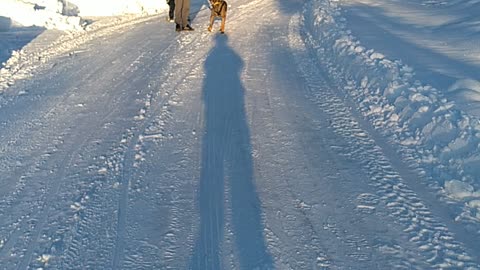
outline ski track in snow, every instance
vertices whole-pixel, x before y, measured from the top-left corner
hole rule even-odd
[[[230,10],[227,26],[228,44],[224,51],[239,56],[245,65],[237,78],[243,101],[226,105],[240,106],[244,116],[219,115],[209,116],[208,110],[225,109],[220,102],[230,100],[205,96],[205,84],[217,81],[206,78],[204,60],[215,57],[214,43],[218,36],[199,29],[191,33],[173,33],[173,24],[157,30],[159,24],[141,19],[139,32],[119,35],[115,39],[93,40],[94,34],[75,46],[79,55],[59,61],[52,76],[42,70],[43,81],[8,83],[12,91],[41,85],[56,76],[68,74],[72,77],[53,81],[66,92],[50,92],[42,87],[3,104],[0,109],[18,113],[13,120],[0,118],[4,130],[0,136],[0,165],[4,170],[5,187],[0,195],[0,246],[0,260],[4,269],[351,269],[459,269],[480,269],[477,255],[453,233],[460,230],[436,209],[430,209],[431,201],[406,179],[415,173],[406,168],[398,168],[395,155],[383,148],[373,128],[360,119],[339,84],[314,57],[316,45],[302,29],[302,11],[292,15],[278,9],[281,1],[257,1],[236,6]],[[99,55],[94,70],[85,67],[71,74],[76,62],[88,63],[93,55]],[[32,112],[16,111],[11,105],[34,105]],[[245,219],[244,225],[254,231],[243,231],[237,219],[250,213],[251,220]],[[111,44],[127,43],[110,50],[100,49],[102,41]],[[206,22],[209,14],[206,10],[198,13],[195,21]],[[76,77],[87,82],[83,86],[68,81]],[[233,180],[243,178],[252,180],[244,186]],[[221,173],[223,177],[219,183],[208,180]],[[241,237],[259,243],[247,247]],[[122,28],[104,28],[107,34]],[[283,9],[287,10],[296,5],[289,2]],[[260,16],[266,10],[272,11],[269,16]],[[229,147],[223,149],[217,137]],[[211,168],[218,165],[223,168],[222,172]],[[132,31],[134,24],[122,25]],[[166,28],[172,32],[165,37],[163,32]],[[249,24],[254,18],[259,23]]]

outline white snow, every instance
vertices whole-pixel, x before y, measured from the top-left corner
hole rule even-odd
[[[92,252],[99,252],[97,260],[105,266],[142,266],[149,269],[186,266],[202,260],[202,252],[218,253],[210,259],[214,269],[248,264],[247,255],[271,252],[272,258],[265,258],[264,266],[274,265],[279,269],[309,269],[350,266],[380,257],[379,266],[414,268],[455,268],[478,269],[480,229],[480,20],[480,0],[383,0],[237,1],[230,7],[225,42],[204,31],[209,14],[202,1],[192,1],[196,31],[189,34],[173,33],[173,26],[161,19],[168,8],[164,0],[0,0],[0,108],[11,114],[0,115],[0,170],[5,170],[7,191],[0,191],[0,239],[0,259],[17,266],[14,255],[20,251],[24,268],[35,261],[45,268],[61,259],[86,253],[78,242],[97,240]],[[49,94],[72,105],[38,104],[44,115],[35,119],[36,112],[20,106],[22,99],[48,101]],[[91,68],[103,73],[101,79],[81,65],[92,52],[100,52]],[[75,187],[48,184],[47,166],[51,174],[75,183]],[[60,234],[66,238],[55,242],[42,238],[42,228],[52,235]],[[49,214],[30,223],[31,207]],[[273,14],[252,23],[252,14],[262,9]],[[60,251],[69,240],[68,255],[47,253],[58,244]],[[26,143],[23,132],[39,130],[39,136]],[[51,214],[66,208],[75,213],[75,218]],[[66,206],[48,197],[60,190]],[[154,232],[158,222],[165,229],[156,235],[142,235],[143,231]],[[33,248],[15,248],[29,243],[30,238],[41,243]],[[118,49],[120,40],[133,45],[129,50]],[[31,187],[27,186],[36,176],[43,179]],[[63,97],[59,84],[72,92]],[[56,221],[54,229],[48,231],[50,218]],[[106,237],[89,236],[82,240],[89,231]],[[14,218],[7,218],[6,209],[12,209]],[[254,217],[240,222],[247,212]],[[74,92],[78,87],[84,90],[85,96]],[[311,101],[303,105],[298,95]],[[256,245],[244,243],[248,240],[258,240]],[[44,81],[52,80],[52,91]],[[70,144],[63,137],[75,137]],[[242,170],[234,168],[237,162],[243,166]],[[259,120],[261,114],[273,117]],[[14,122],[20,117],[27,124]],[[44,150],[42,140],[49,141]],[[150,236],[159,242],[148,242]],[[210,75],[225,73],[226,77]]]
[[[94,16],[115,16],[129,14],[154,14],[165,10],[167,6],[165,1],[147,0],[104,0],[100,1],[94,0],[2,0],[0,3],[0,31],[5,31],[16,26],[31,26],[44,27],[48,29],[73,30],[81,30],[85,27],[86,23],[82,18],[86,18]]]
[[[67,9],[72,6],[77,10],[79,16],[110,16],[126,14],[132,13],[151,14],[157,13],[161,11],[164,11],[167,7],[166,1],[148,0],[107,0],[103,1],[89,0],[72,0],[66,2]]]

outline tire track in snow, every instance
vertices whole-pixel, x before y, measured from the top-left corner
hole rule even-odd
[[[275,268],[282,269],[330,269],[331,262],[326,253],[322,241],[322,237],[308,214],[308,210],[303,208],[302,199],[295,192],[296,183],[287,177],[292,163],[287,161],[291,156],[285,158],[286,164],[281,163],[281,156],[288,155],[291,144],[295,139],[285,134],[291,131],[282,129],[283,123],[277,123],[276,120],[283,121],[276,113],[279,108],[283,108],[285,100],[279,99],[275,86],[275,68],[271,62],[273,57],[283,57],[283,55],[273,55],[270,46],[276,48],[288,43],[284,34],[287,29],[285,23],[279,22],[285,17],[279,12],[272,12],[272,14],[259,20],[250,28],[242,30],[237,34],[243,37],[233,48],[242,48],[241,54],[245,59],[246,66],[242,76],[242,81],[245,85],[245,107],[252,132],[252,157],[254,161],[256,184],[260,194],[263,185],[267,185],[268,192],[261,197],[262,219],[263,233],[268,249],[275,261]],[[247,24],[258,11],[277,9],[275,1],[264,1],[246,17],[239,24]],[[269,217],[273,208],[275,212],[275,216],[279,218],[272,222]],[[274,149],[271,157],[268,152]],[[270,202],[269,197],[275,197]],[[301,175],[295,175],[300,179]]]
[[[54,154],[58,150],[48,151],[31,164],[25,164],[26,171],[21,174],[13,192],[4,198],[0,204],[0,212],[4,218],[0,227],[0,238],[1,242],[0,253],[0,257],[7,258],[15,258],[18,256],[25,257],[26,254],[29,260],[32,253],[31,248],[27,248],[32,241],[39,238],[38,233],[34,231],[42,228],[45,222],[45,216],[40,215],[40,211],[50,207],[51,198],[48,197],[48,190],[52,188],[52,178],[43,173],[42,181],[35,183],[30,183],[32,176],[42,170],[42,164],[45,164],[50,156]],[[18,209],[29,209],[29,211],[20,216],[16,216]],[[21,259],[21,264],[25,265],[29,262],[25,259]],[[5,259],[4,265],[10,265],[9,261]],[[60,145],[56,145],[52,148],[56,148]],[[14,265],[18,264],[17,261]]]
[[[32,238],[29,242],[38,243],[41,237],[41,235],[48,220],[52,216],[52,212],[53,208],[52,204],[62,185],[63,184],[52,182],[57,179],[65,179],[74,164],[74,159],[78,155],[79,151],[89,140],[89,136],[83,136],[87,134],[82,134],[81,138],[85,138],[80,145],[75,145],[72,149],[76,147],[77,151],[71,152],[67,152],[68,154],[62,160],[64,161],[58,164],[58,170],[55,174],[49,176],[46,184],[44,193],[46,198],[44,199],[42,209],[39,213],[41,212],[41,216],[37,222],[37,226],[35,226],[34,232]],[[27,250],[24,257],[19,265],[19,269],[26,269],[28,268],[34,254],[34,250],[31,245]],[[36,257],[41,260],[43,257]],[[43,256],[41,253],[37,255]]]
[[[29,267],[39,266],[43,263],[51,262],[52,256],[48,254],[48,249],[44,249],[47,243],[51,241],[49,234],[44,233],[47,229],[47,221],[49,226],[52,226],[51,220],[59,216],[53,210],[59,210],[65,201],[56,201],[60,196],[64,198],[66,194],[58,191],[63,190],[67,187],[70,172],[77,166],[75,158],[79,158],[81,150],[95,133],[91,133],[87,128],[76,134],[67,141],[62,139],[73,132],[71,127],[63,132],[56,140],[57,144],[49,144],[40,150],[45,152],[41,156],[42,160],[38,162],[34,162],[35,166],[26,173],[28,179],[37,181],[30,183],[25,192],[21,190],[16,191],[15,194],[26,193],[21,197],[17,196],[16,200],[21,205],[20,210],[25,209],[30,209],[30,207],[24,205],[28,196],[36,198],[37,202],[35,203],[36,211],[31,214],[25,214],[26,219],[23,225],[18,224],[13,238],[3,247],[2,251],[6,252],[17,253],[14,250],[19,248],[20,241],[15,239],[24,239],[24,245],[29,247],[22,250],[24,254],[20,264],[20,270]],[[55,133],[55,129],[42,132],[31,137],[41,141],[48,141],[45,132],[51,132]],[[61,109],[53,107],[47,115]],[[33,255],[37,255],[37,261],[33,260]],[[37,188],[37,182],[44,186]],[[39,195],[30,194],[31,192],[40,193]],[[47,252],[47,254],[43,254],[40,252]],[[63,181],[58,183],[59,179]]]
[[[126,245],[122,243],[125,240],[127,211],[128,207],[128,195],[130,187],[130,183],[138,172],[138,168],[145,162],[146,156],[144,148],[146,142],[150,141],[159,142],[171,138],[172,134],[167,134],[166,126],[172,119],[172,114],[171,107],[176,105],[180,102],[179,95],[183,94],[181,84],[185,82],[192,72],[198,71],[198,67],[206,51],[206,46],[199,46],[205,43],[210,35],[207,33],[191,33],[185,34],[181,33],[165,51],[161,55],[162,63],[169,63],[161,69],[160,74],[166,74],[158,80],[162,85],[152,85],[153,88],[159,87],[163,92],[152,93],[145,101],[145,106],[136,117],[138,124],[134,129],[134,137],[126,154],[124,170],[131,168],[130,172],[124,173],[122,180],[122,188],[120,202],[118,209],[119,216],[118,217],[119,223],[118,227],[117,246],[113,263],[114,268],[120,265],[124,258],[123,251]],[[176,242],[177,237],[175,233],[181,225],[180,216],[183,216],[182,211],[173,202],[170,209],[172,216],[170,220],[170,227],[169,232],[165,234],[165,241],[167,244],[163,252],[164,264],[171,261],[174,257],[179,245]],[[173,191],[181,189],[181,181],[173,181]],[[129,255],[126,262],[130,265],[132,265],[133,256]],[[177,56],[171,62],[166,60],[173,55]]]
[[[81,200],[71,205],[77,213],[75,215],[79,213],[83,216],[75,226],[79,226],[77,232],[80,237],[73,235],[71,240],[66,240],[62,245],[67,245],[67,254],[57,259],[49,261],[49,265],[63,264],[72,267],[76,265],[97,266],[102,265],[98,262],[103,262],[108,255],[106,250],[113,250],[113,245],[110,237],[107,235],[106,239],[98,239],[98,241],[103,243],[98,244],[90,239],[88,237],[95,228],[100,232],[107,229],[105,228],[98,227],[98,224],[102,224],[102,220],[105,216],[103,211],[111,198],[113,198],[115,192],[108,192],[104,193],[105,197],[98,196],[98,193],[94,192],[105,188],[104,184],[95,180],[94,179],[91,184],[84,180],[86,185],[91,185],[89,196],[84,194]],[[29,174],[38,178],[42,174],[37,171],[46,170],[42,167],[48,167],[46,163],[59,164],[69,161],[69,157],[74,158],[74,153],[80,151],[84,153],[82,149],[84,144],[83,143],[77,144],[75,143],[82,141],[77,138],[87,138],[94,136],[95,132],[89,134],[93,130],[98,130],[94,124],[86,127],[77,127],[83,132],[73,137],[69,137],[69,141],[75,145],[70,144],[68,147],[62,144],[62,137],[56,138],[61,146],[58,147],[50,143],[37,151],[42,160],[33,162],[32,166],[25,164],[21,166],[31,168],[31,173],[27,172],[27,176]],[[23,262],[24,265],[29,264],[34,253],[34,249],[39,249],[35,246],[38,245],[45,246],[43,242],[56,242],[51,245],[59,246],[58,241],[51,239],[42,239],[42,243],[33,243],[33,246],[28,249],[23,250],[20,248],[20,244],[26,246],[27,242],[31,244],[30,230],[32,230],[33,238],[37,238],[43,229],[39,225],[46,225],[46,219],[51,220],[52,216],[58,217],[58,215],[51,215],[50,211],[40,211],[34,215],[44,215],[37,219],[43,222],[37,222],[32,225],[31,222],[36,220],[35,216],[26,214],[21,218],[26,221],[19,220],[21,223],[14,223],[13,226],[21,229],[16,231],[16,236],[22,236],[20,237],[13,237],[20,240],[2,240],[2,247],[0,248],[0,252],[5,252],[2,256],[6,254],[14,247],[21,252],[27,252],[29,256]],[[53,198],[56,194],[49,189],[51,185],[56,189],[62,188],[61,196],[66,196],[69,191],[63,190],[66,186],[51,184],[45,188],[36,188],[32,184],[27,187],[29,191],[30,196],[37,201],[41,198],[50,199],[47,201],[43,200],[43,205],[49,209],[54,208],[51,205],[54,199]],[[64,118],[56,119],[55,116],[60,115],[64,108],[60,105],[75,94],[67,93],[63,99],[58,99],[49,110],[48,116],[51,111],[57,110],[57,113],[52,113],[50,121],[53,125],[53,119],[61,124],[60,121]],[[103,123],[107,120],[112,118],[114,112],[118,112],[119,108],[115,106],[119,101],[120,99],[112,95],[112,100],[107,100],[107,102],[111,102],[114,106],[108,107],[113,110],[102,113],[105,118],[97,119],[98,123]],[[104,157],[106,162],[110,162],[110,164],[119,167],[122,160],[121,153],[121,149],[113,147],[111,156]],[[13,201],[21,201],[23,206],[19,211],[32,208],[23,204],[30,203],[30,200],[19,199],[21,198],[25,198],[26,195],[22,195],[22,197],[18,197],[18,194],[25,185],[23,180],[21,180],[19,186],[16,190],[19,191],[14,193],[17,198],[11,198],[10,202],[6,201],[8,205]],[[51,178],[46,177],[46,182],[57,180],[65,179],[68,171],[73,170],[76,165],[75,163],[71,166],[64,166],[61,168],[64,173],[63,177],[57,177],[53,174]],[[95,254],[98,260],[88,261],[88,257],[83,255],[89,255],[85,248],[87,245],[93,250],[102,251]],[[40,134],[35,136],[30,136],[40,142],[48,141],[49,136]],[[122,76],[135,71],[138,63],[134,61],[132,68],[127,68],[124,72],[120,74]],[[93,169],[98,173],[103,174],[103,170],[104,168],[106,173],[109,169],[115,170],[115,168],[105,168],[101,166],[97,169]],[[91,204],[82,204],[84,199],[90,199]],[[99,147],[99,143],[92,141],[89,146],[93,145]],[[60,203],[65,203],[65,201],[60,201],[59,203],[55,202],[55,207],[60,207]],[[32,192],[42,194],[42,196],[31,195]],[[44,132],[53,132],[55,135],[56,128]],[[24,129],[28,131],[32,130],[32,127],[28,127]],[[88,170],[92,170],[92,165],[88,165]],[[57,157],[60,155],[66,155],[65,158]],[[18,251],[13,251],[12,254],[16,253],[19,257]],[[100,150],[92,150],[91,154]],[[84,260],[79,261],[80,257],[84,257]],[[48,235],[42,235],[42,238],[50,236]],[[35,205],[42,205],[42,203],[35,203]],[[39,263],[35,262],[34,265],[39,266]],[[120,98],[126,96],[120,94]],[[72,132],[73,128],[72,128],[67,132]],[[64,260],[64,262],[60,262],[57,260]],[[49,224],[52,228],[54,224]],[[67,238],[69,233],[65,233]],[[13,147],[11,151],[16,150]],[[77,121],[69,121],[73,123]],[[53,151],[49,149],[53,147]],[[110,235],[114,235],[111,231]],[[123,145],[121,141],[120,146]],[[59,160],[62,162],[55,162]],[[51,258],[47,256],[44,258]],[[117,178],[115,175],[114,180]],[[55,160],[53,156],[57,158]],[[44,259],[47,261],[50,259]],[[128,138],[129,134],[126,135]],[[42,122],[47,122],[46,120]],[[55,155],[58,151],[59,153]],[[25,241],[21,239],[26,239]]]
[[[121,171],[120,178],[118,182],[120,188],[117,211],[117,221],[116,232],[115,249],[113,257],[113,269],[120,269],[120,261],[123,259],[124,255],[126,231],[126,212],[128,209],[129,191],[135,167],[135,161],[137,158],[136,150],[138,147],[138,134],[136,126],[129,128],[128,132],[131,138],[126,140],[126,149],[123,150],[121,161]],[[136,119],[143,119],[144,111],[151,105],[151,96],[154,89],[146,90],[149,92],[146,96],[145,107],[139,111],[139,115],[135,116]],[[132,66],[135,69],[135,63],[141,63],[147,55],[144,51],[133,61]],[[159,55],[161,56],[173,46],[171,45]],[[149,85],[151,89],[150,83]]]
[[[17,138],[19,147],[24,147],[31,159],[27,162],[21,162],[17,167],[23,171],[13,193],[4,198],[0,204],[0,210],[3,216],[7,210],[13,216],[18,214],[16,210],[23,212],[29,208],[29,213],[23,213],[20,219],[0,229],[0,231],[11,230],[7,235],[0,236],[3,243],[0,249],[0,256],[5,257],[9,252],[11,258],[22,257],[19,268],[25,268],[31,263],[33,254],[39,250],[34,251],[35,246],[44,236],[39,236],[47,221],[52,215],[52,209],[56,203],[55,199],[62,184],[55,182],[61,179],[66,179],[67,169],[72,167],[74,157],[79,151],[68,152],[63,150],[67,146],[63,140],[70,132],[69,128],[58,133],[55,127],[62,125],[51,121],[52,129],[45,129],[41,123],[59,114],[62,109],[60,105],[68,99],[72,94],[68,93],[51,104],[47,105],[45,114],[39,118],[33,120],[34,125],[29,124],[21,125],[18,129],[14,129],[19,134]],[[14,146],[5,148],[6,153],[18,151]],[[30,137],[32,140],[27,140],[22,137]],[[78,138],[88,138],[85,136],[78,136]],[[79,144],[81,148],[85,141]],[[48,141],[47,146],[43,144]]]
[[[113,144],[107,154],[98,158],[106,164],[98,164],[96,169],[114,188],[119,190],[114,192],[107,190],[103,191],[109,194],[108,198],[117,197],[117,207],[110,212],[116,213],[115,227],[110,234],[113,241],[108,240],[104,244],[109,246],[106,250],[112,250],[112,254],[104,254],[105,258],[110,256],[110,264],[104,263],[115,268],[120,266],[120,262],[123,255],[123,250],[125,245],[126,219],[126,214],[129,197],[130,182],[133,174],[135,162],[137,156],[136,152],[138,137],[138,127],[143,119],[142,114],[146,108],[142,108],[139,113],[130,120],[132,124],[128,126],[120,141]],[[90,204],[85,205],[84,216],[79,222],[78,236],[70,249],[69,255],[66,261],[73,263],[84,251],[79,251],[86,245],[85,240],[81,236],[91,233],[103,211],[101,210],[105,205],[107,199],[96,196],[96,192],[90,191],[86,193],[92,193],[89,197]],[[155,91],[155,82],[151,78],[156,70],[152,69],[153,62],[146,61],[146,57],[158,58],[158,54],[163,58],[168,48],[152,56],[146,55],[145,51],[138,56],[124,72],[135,74],[140,68],[148,70],[142,76],[133,78],[132,86],[139,82],[141,88],[137,89],[139,95],[145,96],[145,103],[147,108],[153,91]],[[96,187],[94,185],[93,189],[103,189],[103,186]],[[96,261],[86,263],[95,265]],[[102,260],[108,260],[103,257]],[[142,62],[148,63],[143,65]]]
[[[412,244],[416,247],[416,251],[426,260],[422,263],[434,268],[444,268],[453,267],[477,269],[480,267],[473,257],[466,250],[450,231],[448,227],[439,220],[419,197],[405,182],[402,176],[394,168],[391,163],[368,133],[364,131],[338,94],[327,88],[321,86],[326,84],[335,85],[326,81],[323,74],[312,57],[313,53],[305,53],[304,40],[296,33],[300,33],[300,21],[298,17],[291,21],[293,31],[290,32],[290,40],[292,48],[303,47],[296,52],[297,63],[308,84],[308,95],[322,110],[330,116],[332,120],[331,127],[339,137],[344,139],[349,144],[337,150],[344,155],[347,160],[358,161],[365,173],[369,176],[370,184],[377,190],[375,195],[391,217],[400,225]],[[410,267],[417,268],[422,266],[419,261],[407,261]],[[396,256],[401,256],[397,252]]]

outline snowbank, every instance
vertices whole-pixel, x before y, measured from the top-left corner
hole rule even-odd
[[[413,69],[399,61],[388,59],[380,53],[364,47],[348,30],[336,0],[315,0],[308,3],[305,12],[305,25],[308,46],[315,50],[322,65],[328,67],[329,73],[346,85],[345,92],[349,94],[358,105],[360,110],[382,134],[391,139],[399,148],[412,167],[419,169],[431,180],[433,186],[440,187],[448,198],[464,202],[466,207],[465,212],[471,217],[480,219],[480,204],[478,199],[480,192],[480,124],[479,120],[460,110],[456,104],[445,97],[442,92],[417,80]]]
[[[67,7],[72,6],[78,9],[79,12],[78,15],[83,16],[110,16],[126,14],[152,14],[157,13],[168,8],[165,0],[100,0],[102,1],[94,0],[71,0],[65,4]]]
[[[11,21],[11,24],[7,26],[4,22],[0,27],[5,31],[12,26],[35,26],[44,27],[48,29],[73,30],[77,30],[82,29],[80,16],[66,16],[62,14],[62,7],[61,3],[55,0],[51,1],[39,0],[35,3],[32,1],[2,0],[0,3],[0,16]]]
[[[84,22],[80,17],[97,16],[110,16],[128,14],[153,14],[161,11],[167,9],[166,1],[158,0],[69,0],[0,0],[0,31],[5,31],[14,26],[33,26],[44,27],[48,29],[71,30],[82,30],[84,26]]]

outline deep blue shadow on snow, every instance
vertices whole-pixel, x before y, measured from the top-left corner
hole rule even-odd
[[[306,2],[305,0],[277,0],[278,9],[283,13],[286,14],[293,14],[299,12],[303,9],[303,7]]]
[[[405,38],[395,33],[398,32],[409,30],[420,38],[424,32],[431,33],[435,32],[434,28],[417,24],[407,24],[385,14],[382,9],[363,5],[354,5],[345,11],[349,19],[348,28],[362,34],[361,40],[367,47],[372,48],[386,54],[392,58],[406,60],[407,64],[419,69],[420,76],[423,76],[425,81],[433,77],[432,82],[428,82],[439,89],[442,85],[435,84],[435,80],[448,85],[455,81],[454,75],[456,70],[462,72],[475,79],[480,79],[480,76],[477,71],[478,66],[461,60],[454,59],[418,44],[411,42],[411,39]],[[437,35],[443,35],[442,39],[448,42],[448,37],[454,38],[458,31],[450,32],[447,37],[445,32]],[[433,67],[444,65],[443,69],[437,72]],[[361,28],[365,28],[368,24],[368,32],[362,31]],[[408,49],[399,51],[398,47]],[[379,48],[374,47],[374,45],[383,46]],[[473,32],[467,35],[474,35]],[[383,25],[378,22],[384,22]],[[464,35],[468,34],[465,31]]]
[[[205,269],[212,270],[229,268],[223,265],[222,258],[228,251],[222,248],[224,242],[225,228],[225,206],[228,202],[231,208],[232,226],[237,257],[240,264],[240,269],[273,269],[272,259],[267,250],[263,235],[263,229],[261,218],[260,202],[255,189],[253,171],[250,136],[244,105],[244,94],[245,90],[241,83],[240,74],[244,64],[240,57],[227,44],[227,37],[219,34],[215,38],[216,44],[209,54],[204,64],[206,75],[203,86],[203,96],[205,108],[205,133],[203,138],[201,170],[199,188],[199,206],[201,223],[198,237],[195,244],[194,252],[190,265],[190,269]]]
[[[191,23],[194,27],[197,26],[198,26],[195,22],[196,17],[198,16],[200,12],[209,8],[208,5],[208,1],[206,0],[191,0],[190,10],[189,15],[189,19]],[[207,20],[208,20],[208,18],[204,18]]]
[[[46,29],[39,27],[12,27],[13,22],[10,18],[6,17],[0,16],[0,68],[4,65],[1,63],[5,63],[11,56],[14,51],[19,51],[44,31]]]
[[[390,59],[401,59],[405,64],[415,67],[416,77],[421,81],[430,85],[443,92],[448,99],[455,100],[456,104],[461,105],[462,109],[473,115],[480,116],[480,104],[478,100],[480,96],[480,89],[477,85],[469,91],[450,91],[449,88],[460,79],[469,79],[480,82],[480,76],[478,72],[480,65],[472,62],[468,62],[463,59],[457,59],[422,45],[422,36],[426,33],[435,36],[437,41],[445,41],[447,45],[449,40],[464,39],[468,36],[478,38],[480,32],[472,28],[455,29],[450,25],[433,27],[419,23],[406,23],[388,15],[382,9],[366,5],[353,5],[343,12],[348,16],[348,28],[359,34],[362,45],[380,52]],[[419,37],[416,39],[408,38],[400,33],[408,32],[410,36]],[[446,45],[444,50],[454,50]],[[467,16],[464,20],[473,20]]]

